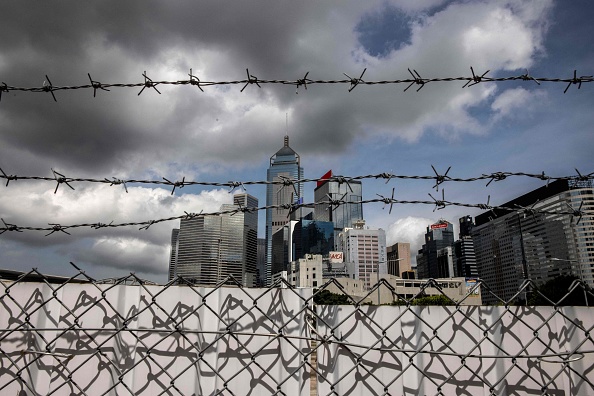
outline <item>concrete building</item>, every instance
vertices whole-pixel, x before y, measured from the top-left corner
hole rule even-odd
[[[594,209],[594,193],[591,181],[557,180],[502,205],[508,208],[519,207],[517,211],[495,210],[483,213],[475,218],[475,226],[472,233],[479,275],[499,297],[507,300],[516,293],[524,279],[531,279],[537,283],[543,283],[560,275],[574,275],[593,287],[594,283],[593,271],[594,267],[594,219],[592,214]],[[582,219],[575,218],[567,213],[579,208],[583,213]],[[522,207],[540,211],[528,214],[522,211]],[[495,298],[484,295],[485,302],[495,302]]]
[[[338,235],[346,228],[352,228],[355,222],[363,219],[362,193],[362,185],[361,181],[352,181],[341,183],[329,179],[333,177],[332,170],[329,170],[317,183],[314,193],[314,199],[315,203],[314,212],[314,220],[334,223],[334,238],[336,245],[338,242]],[[323,202],[327,202],[330,200],[342,200],[350,203],[341,205],[337,207]]]
[[[403,272],[411,271],[410,243],[399,242],[387,247],[387,273],[394,276],[401,277]]]
[[[336,294],[346,294],[354,298],[354,300],[362,303],[381,304],[391,304],[399,298],[409,300],[420,297],[422,289],[425,296],[444,295],[456,302],[461,302],[461,305],[482,305],[482,298],[480,288],[473,289],[477,280],[462,278],[456,278],[434,279],[441,290],[435,287],[429,287],[423,288],[428,280],[411,280],[403,279],[390,275],[385,274],[380,276],[383,279],[395,290],[396,295],[387,287],[382,284],[378,291],[369,293],[364,286],[363,282],[346,278],[338,278],[334,281],[340,284],[345,291],[344,293],[334,284],[329,284],[325,289]],[[324,278],[324,283],[328,280]]]
[[[216,216],[200,216],[181,220],[179,231],[174,230],[172,234],[172,242],[177,232],[177,243],[172,246],[172,255],[176,248],[175,261],[170,262],[169,276],[181,276],[188,281],[202,285],[214,285],[231,275],[244,286],[253,287],[256,281],[258,216],[256,212],[238,212],[233,214],[224,214]],[[256,198],[248,194],[236,194],[234,198],[234,205],[221,205],[221,211],[230,211],[242,207],[258,207],[258,202]]]
[[[322,255],[314,254],[306,254],[305,256],[291,263],[287,272],[287,279],[290,284],[295,287],[304,287],[315,288],[321,286],[323,283],[323,262]]]
[[[270,165],[267,171],[267,182],[289,180],[299,180],[303,178],[303,169],[301,166],[299,155],[289,146],[289,137],[285,135],[283,147],[274,154],[270,159]],[[266,250],[266,262],[265,271],[266,285],[270,285],[272,272],[272,235],[289,222],[289,209],[278,208],[276,209],[266,209],[266,223],[265,228]],[[302,197],[302,183],[297,183],[292,186],[286,186],[275,184],[268,184],[266,187],[266,205],[271,206],[297,203]]]
[[[386,237],[384,229],[373,229],[365,228],[365,222],[362,220],[354,223],[354,228],[346,228],[339,234],[340,246],[339,250],[344,252],[344,261],[353,265],[352,279],[360,280],[364,282],[366,289],[377,283],[378,278],[372,278],[371,273],[387,274],[386,243]]]

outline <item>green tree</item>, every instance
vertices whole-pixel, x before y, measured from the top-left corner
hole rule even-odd
[[[333,293],[327,290],[323,290],[315,292],[314,297],[314,303],[320,305],[350,305],[351,301],[347,295]]]

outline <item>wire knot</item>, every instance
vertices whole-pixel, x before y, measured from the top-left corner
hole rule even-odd
[[[4,227],[0,233],[0,235],[7,231],[11,231],[22,232],[17,225],[11,224],[5,222],[4,219],[0,219],[4,225]]]
[[[171,194],[172,196],[174,193],[176,188],[179,187],[180,189],[184,187],[186,185],[185,181],[185,177],[182,178],[182,181],[171,182],[171,181],[163,177],[163,181],[164,179],[167,183],[165,184],[172,185],[173,187]]]
[[[426,83],[426,82],[414,68],[412,72],[410,68],[408,68],[409,73],[413,76],[413,80],[408,87],[404,89],[405,93],[411,86],[415,84],[420,85],[420,86],[416,91],[418,92],[423,88]]]
[[[192,69],[190,69],[190,71],[189,75],[190,79],[189,81],[191,85],[196,86],[203,92],[204,92],[201,86],[200,85],[200,79],[193,75],[192,73]]]
[[[503,172],[496,172],[496,173],[489,175],[483,174],[484,177],[489,177],[492,179],[485,185],[488,186],[494,181],[502,181],[506,179],[508,175],[509,174],[507,174]]]
[[[142,75],[144,78],[143,88],[141,90],[138,94],[139,95],[143,92],[145,88],[152,88],[157,92],[160,94],[162,93],[155,87],[160,83],[156,83],[146,75],[146,71],[144,71]]]
[[[52,226],[52,231],[45,235],[46,236],[48,236],[56,232],[62,232],[66,234],[71,235],[71,234],[66,231],[64,231],[70,227],[66,226],[62,226],[59,224],[54,224],[50,223],[48,224]]]
[[[52,169],[51,169],[54,174],[54,177],[57,183],[54,193],[55,195],[60,185],[61,184],[65,184],[73,190],[75,190],[68,182],[68,178],[67,178],[62,174]]]
[[[307,78],[307,77],[309,73],[309,70],[302,79],[300,79],[296,80],[296,94],[298,94],[298,89],[300,86],[304,86],[304,89],[307,90],[307,83],[312,81],[308,79]]]
[[[48,76],[46,74],[46,79],[43,83],[42,90],[45,92],[50,92],[55,102],[57,102],[57,100],[53,92],[54,90],[54,88]]]
[[[247,79],[247,81],[243,88],[242,88],[240,92],[243,92],[247,86],[251,84],[256,84],[260,89],[261,87],[258,82],[258,78],[252,75],[250,75],[249,71],[246,67]]]
[[[342,73],[350,80],[351,86],[348,91],[349,92],[350,92],[360,83],[364,82],[364,80],[362,78],[366,70],[366,67],[361,74],[359,78],[355,78],[351,77],[345,73]]]
[[[463,88],[468,87],[466,86],[470,87],[479,83],[483,81],[483,78],[485,78],[486,74],[490,72],[490,70],[488,70],[480,76],[475,74],[474,70],[473,70],[472,66],[470,67],[472,74],[472,78],[467,81]]]
[[[436,183],[433,187],[434,189],[435,187],[438,192],[439,186],[439,185],[445,182],[446,181],[452,179],[447,175],[451,168],[451,166],[447,169],[444,175],[440,175],[433,166],[432,164],[431,166],[435,174],[435,177]]]

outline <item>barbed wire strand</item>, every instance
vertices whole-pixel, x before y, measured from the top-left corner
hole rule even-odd
[[[35,176],[8,174],[0,167],[0,179],[6,180],[5,187],[9,186],[10,181],[29,180],[57,182],[55,193],[60,184],[65,184],[74,191],[74,187],[69,183],[90,183],[116,185],[123,185],[127,193],[127,184],[168,186],[172,187],[172,195],[176,188],[182,188],[186,186],[204,186],[229,188],[233,190],[251,185],[278,185],[295,187],[295,185],[314,182],[337,182],[341,184],[369,179],[385,179],[387,184],[391,179],[412,180],[431,180],[436,182],[433,187],[438,190],[440,185],[447,182],[465,182],[488,181],[486,187],[493,182],[499,182],[511,177],[524,177],[542,180],[548,182],[562,180],[577,182],[594,181],[594,172],[583,174],[576,169],[577,175],[561,176],[547,176],[544,171],[540,173],[512,172],[496,172],[468,178],[460,178],[448,176],[451,167],[442,175],[431,165],[435,175],[411,175],[395,174],[388,172],[355,176],[343,176],[335,175],[330,177],[294,179],[284,177],[273,180],[212,182],[206,181],[196,181],[188,180],[184,177],[178,181],[172,181],[164,177],[160,180],[138,179],[121,179],[116,177],[92,178],[68,177],[52,169],[53,177]]]
[[[54,86],[47,75],[41,86],[27,87],[9,85],[3,81],[0,85],[0,100],[2,93],[7,93],[13,91],[39,93],[50,93],[54,101],[58,101],[53,92],[62,91],[92,89],[94,98],[99,90],[110,92],[110,88],[141,88],[139,95],[147,88],[153,88],[158,94],[162,94],[156,87],[160,85],[182,86],[187,85],[194,86],[204,92],[203,88],[211,86],[230,85],[242,85],[241,93],[249,86],[254,85],[262,89],[262,85],[275,84],[295,86],[298,90],[302,85],[306,91],[308,86],[324,84],[345,84],[349,86],[348,92],[352,92],[359,85],[393,85],[402,84],[407,85],[405,92],[413,85],[419,85],[418,92],[428,83],[445,82],[464,82],[462,89],[482,83],[525,81],[532,81],[539,85],[543,83],[560,83],[567,84],[564,93],[573,85],[577,85],[577,89],[581,89],[582,83],[589,83],[594,81],[593,76],[587,75],[578,76],[577,70],[573,70],[573,75],[569,77],[533,77],[526,70],[526,74],[498,77],[487,76],[490,70],[481,74],[475,73],[474,69],[470,66],[471,76],[423,78],[416,69],[407,69],[413,78],[385,80],[363,80],[363,76],[368,69],[364,69],[358,78],[343,73],[348,79],[309,79],[309,70],[303,78],[293,79],[260,79],[252,74],[246,69],[247,79],[218,81],[203,81],[193,74],[191,68],[188,80],[155,80],[148,77],[145,70],[141,75],[144,81],[133,83],[103,83],[93,79],[88,72],[87,74],[91,84]]]
[[[70,235],[67,229],[84,228],[100,229],[105,228],[115,228],[133,226],[140,226],[139,230],[147,230],[153,225],[161,223],[183,219],[187,220],[199,217],[230,215],[241,213],[249,213],[271,209],[282,209],[288,211],[288,216],[302,208],[312,208],[318,205],[327,205],[334,210],[343,205],[363,205],[377,203],[382,203],[386,205],[406,205],[410,204],[434,206],[434,211],[443,209],[450,206],[473,208],[490,211],[516,212],[522,214],[563,215],[570,216],[577,219],[578,224],[584,216],[590,217],[594,216],[594,212],[582,210],[582,205],[575,209],[569,205],[567,210],[544,210],[519,206],[510,207],[502,206],[492,206],[488,204],[473,204],[448,201],[444,198],[445,194],[442,189],[442,199],[436,199],[429,194],[433,200],[399,200],[392,197],[387,197],[377,194],[378,198],[373,199],[353,201],[342,199],[332,199],[308,203],[297,203],[261,206],[262,207],[247,207],[239,206],[235,209],[212,212],[189,213],[165,218],[137,222],[113,223],[100,223],[102,222],[65,225],[57,223],[48,223],[49,227],[33,227],[16,225],[1,219],[3,225],[0,225],[0,236],[6,232],[40,231],[47,232],[46,237],[55,233],[64,233]]]

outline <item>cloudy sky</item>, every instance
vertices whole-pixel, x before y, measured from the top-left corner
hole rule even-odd
[[[564,95],[565,84],[517,81],[480,84],[462,89],[463,82],[435,82],[403,92],[406,85],[358,86],[349,94],[347,85],[309,85],[307,90],[289,85],[250,85],[241,93],[242,84],[204,88],[204,93],[192,86],[157,86],[161,94],[151,89],[113,87],[110,91],[75,90],[54,92],[57,102],[46,92],[3,91],[0,104],[0,166],[7,174],[52,177],[51,168],[69,177],[195,180],[215,182],[265,180],[269,157],[280,148],[287,131],[293,147],[301,156],[306,178],[316,178],[331,168],[335,174],[354,176],[388,172],[405,175],[432,175],[432,166],[452,177],[469,178],[501,171],[537,173],[564,176],[593,172],[594,85],[572,86]],[[594,74],[594,6],[588,0],[416,1],[233,2],[217,1],[70,2],[25,4],[11,1],[0,5],[3,21],[0,25],[0,81],[14,87],[41,87],[47,75],[55,87],[89,84],[87,73],[101,83],[142,83],[144,70],[152,80],[187,80],[190,69],[202,81],[245,80],[246,68],[259,79],[295,79],[333,80],[359,76],[366,67],[364,81],[409,78],[408,68],[417,70],[424,78],[470,76],[470,68],[493,77],[529,74],[538,77],[570,78],[576,68],[578,76]],[[0,187],[0,215],[7,223],[31,227],[47,227],[48,223],[69,224],[143,221],[217,209],[232,199],[228,189],[184,188],[175,191],[143,185],[119,186],[73,183],[75,190],[45,182],[16,180]],[[28,270],[34,267],[55,274],[70,274],[70,260],[97,278],[121,276],[132,271],[143,277],[162,282],[166,279],[170,232],[179,222],[167,222],[142,231],[135,227],[68,230],[72,233],[6,232],[0,236],[0,268]],[[442,218],[456,223],[459,216],[481,212],[452,206],[436,212],[431,205],[395,205],[391,214],[379,203],[363,208],[368,225],[388,230],[388,242],[409,241],[414,252],[427,225]],[[528,178],[510,178],[503,182],[444,183],[445,197],[452,202],[501,204],[544,183]],[[429,193],[440,198],[431,181],[365,181],[364,200],[392,193],[400,200],[430,200]],[[265,205],[263,187],[255,186],[247,189]],[[306,186],[305,202],[313,200],[313,183]],[[260,214],[262,238],[264,216]]]

